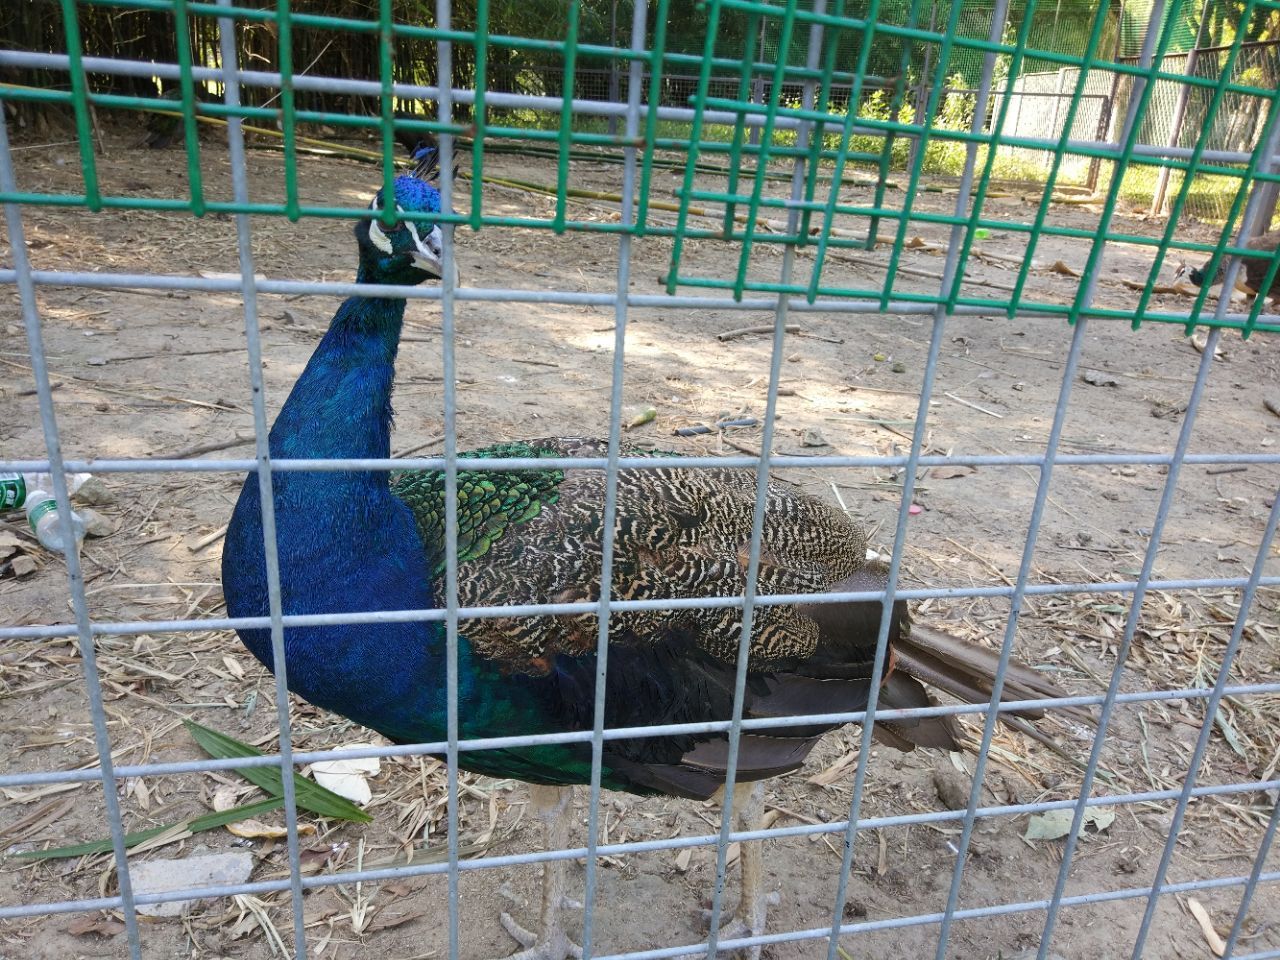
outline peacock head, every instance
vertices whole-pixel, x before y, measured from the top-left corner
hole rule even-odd
[[[1185,277],[1189,279],[1195,286],[1203,286],[1204,274],[1200,269],[1191,267],[1184,261],[1178,263],[1175,273],[1175,282],[1180,281]]]
[[[359,278],[362,282],[401,285],[415,285],[429,279],[440,279],[444,275],[442,229],[432,218],[398,219],[394,226],[388,227],[380,221],[384,195],[380,190],[370,206],[371,216],[360,220],[355,228],[360,254]],[[395,211],[399,214],[438,214],[441,209],[441,196],[435,186],[414,175],[401,175],[394,182]],[[453,279],[457,283],[456,264]]]

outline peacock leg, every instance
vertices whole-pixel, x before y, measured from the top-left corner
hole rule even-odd
[[[570,940],[563,926],[562,913],[566,900],[568,861],[563,859],[544,861],[542,899],[538,934],[520,927],[508,912],[500,915],[501,924],[523,949],[511,955],[507,960],[563,960],[582,957],[582,948]],[[547,850],[563,850],[568,846],[569,828],[573,813],[573,788],[531,784],[529,788],[536,814],[544,821]]]
[[[747,841],[740,844],[739,862],[741,875],[741,893],[736,915],[721,927],[718,937],[720,941],[760,935],[765,931],[768,907],[779,902],[777,893],[766,893],[763,863],[762,841]],[[762,782],[744,783],[735,784],[733,796],[733,813],[736,832],[755,831],[761,829],[764,810],[764,790]],[[759,960],[762,947],[757,945],[736,952],[745,960]]]

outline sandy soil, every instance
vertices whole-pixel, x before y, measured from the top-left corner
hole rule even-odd
[[[236,296],[43,287],[38,294],[67,457],[177,457],[214,444],[213,457],[247,456],[251,431],[241,304]],[[464,303],[457,308],[460,443],[606,430],[613,312],[605,308]],[[105,475],[98,510],[116,530],[83,550],[91,615],[101,621],[220,616],[219,539],[242,478],[228,473]],[[787,344],[776,452],[889,454],[907,449],[931,328],[923,317],[803,314]],[[270,678],[227,632],[102,637],[98,648],[117,763],[199,757],[179,720],[190,717],[270,750],[275,716]],[[1063,320],[965,317],[947,321],[929,423],[928,450],[958,454],[1039,453],[1050,425],[1071,330]],[[720,342],[716,335],[768,316],[720,310],[637,309],[628,327],[625,403],[659,411],[633,438],[696,453],[758,447],[758,429],[721,437],[674,438],[675,427],[764,410],[769,341],[757,335]],[[1095,322],[1087,333],[1083,363],[1114,385],[1075,384],[1063,447],[1066,451],[1171,451],[1200,356],[1178,327]],[[905,554],[907,580],[928,585],[1004,584],[1017,574],[1037,473],[1017,467],[924,472]],[[1033,563],[1036,583],[1129,580],[1140,567],[1165,477],[1161,467],[1058,467]],[[236,270],[234,223],[225,215],[25,208],[26,243],[37,268],[185,274]],[[56,640],[0,643],[0,744],[8,771],[67,769],[96,762],[75,644]],[[1184,468],[1155,567],[1159,578],[1247,576],[1280,470]],[[668,851],[605,862],[597,908],[597,950],[611,952],[695,942],[714,875],[713,851],[701,847],[685,858]],[[305,909],[313,956],[431,957],[446,949],[443,878],[308,893]],[[431,760],[384,762],[366,827],[305,817],[308,869],[326,871],[399,859],[428,830],[433,855],[444,831],[443,774]],[[946,903],[958,827],[947,823],[861,831],[847,917],[856,921],[932,913]],[[617,243],[599,234],[488,230],[460,233],[459,263],[467,284],[608,292],[615,282]],[[1150,595],[1123,686],[1134,691],[1202,685],[1214,677],[1238,606],[1236,591]],[[1058,595],[1026,603],[1016,648],[1075,692],[1102,692],[1128,610],[1119,595]],[[1192,451],[1268,451],[1280,437],[1280,419],[1262,405],[1277,394],[1277,344],[1226,335],[1191,440]],[[1179,787],[1204,714],[1200,700],[1119,707],[1095,790],[1119,793]],[[149,957],[271,957],[270,922],[289,937],[288,897],[201,903],[184,918],[144,922],[144,954]],[[982,820],[965,873],[962,907],[1047,897],[1059,868],[1061,841],[1025,841],[1026,816]],[[1247,874],[1271,806],[1257,791],[1193,803],[1169,870],[1172,882]],[[1156,802],[1118,808],[1112,825],[1080,843],[1069,894],[1148,885],[1165,840],[1172,804]],[[973,758],[875,750],[861,813],[876,816],[950,809],[965,792]],[[774,932],[829,924],[840,851],[838,836],[768,842],[768,883],[782,895],[769,926]],[[396,451],[431,450],[441,431],[439,308],[412,304],[398,373]],[[5,789],[0,824],[10,853],[105,836],[99,789]],[[348,280],[354,267],[347,221],[254,219],[256,268],[272,278]],[[1199,780],[1244,784],[1276,775],[1280,698],[1251,697],[1225,703]],[[70,620],[64,567],[8,515],[0,526],[18,545],[0,564],[0,623],[43,624]],[[847,813],[858,731],[830,735],[803,771],[769,786],[778,825],[839,820]],[[461,879],[464,957],[505,956],[514,946],[497,922],[499,909],[535,919],[538,875],[529,868],[466,872]],[[330,297],[261,297],[268,407],[280,405],[337,304]],[[7,458],[44,455],[15,290],[1,289],[0,449]],[[41,916],[0,924],[0,957],[123,957],[121,924],[103,914]],[[1000,733],[983,803],[1074,797],[1081,777],[1074,763],[1022,737]],[[487,856],[539,848],[522,785],[466,776],[461,835]],[[216,792],[243,800],[261,795],[234,775],[124,781],[119,789],[131,830],[172,823],[208,810]],[[7,856],[1,904],[56,901],[115,890],[109,856],[30,864]],[[1066,957],[1127,957],[1146,901],[1124,900],[1063,910],[1053,949]],[[899,493],[891,470],[788,470],[788,474],[822,496],[839,496],[888,551]],[[606,794],[609,841],[713,833],[719,824],[715,806]],[[181,153],[139,150],[115,135],[101,172],[108,192],[171,198],[188,190]],[[1037,942],[1044,915],[1019,913],[955,924],[951,957],[1006,958]],[[306,156],[300,163],[305,200],[364,204],[378,174],[355,162]],[[1232,678],[1252,683],[1280,675],[1278,594],[1262,592]],[[1146,954],[1154,959],[1211,955],[1184,897],[1163,897]],[[136,856],[149,859],[247,847],[257,859],[254,880],[281,876],[283,846],[215,830]],[[919,615],[958,633],[999,642],[1008,604],[967,600],[924,604]],[[1084,266],[1084,242],[1046,238],[1028,288],[1040,300],[1068,303],[1079,281],[1048,265]],[[849,956],[914,957],[934,952],[937,926],[924,924],[844,939]],[[296,702],[296,746],[308,750],[370,741],[370,733]],[[23,151],[22,189],[81,191],[74,155]],[[1151,252],[1125,246],[1105,262],[1099,300],[1123,307],[1136,296],[1118,281],[1145,276]],[[1248,951],[1280,948],[1280,890],[1261,887],[1246,928]],[[633,290],[658,293],[671,243],[656,237],[635,243]],[[701,240],[684,254],[691,274],[731,276],[737,248]],[[546,217],[553,200],[497,186],[485,192],[489,210]],[[944,227],[914,224],[926,247],[905,253],[905,269],[939,272]],[[547,160],[493,156],[490,173],[553,183]],[[252,153],[253,198],[281,196],[279,157]],[[1221,931],[1230,928],[1240,888],[1195,893]],[[994,258],[972,260],[967,291],[1013,280],[1009,264]],[[203,159],[209,196],[230,193],[225,151],[214,141]],[[574,185],[616,190],[619,167],[576,163]],[[883,270],[843,260],[827,268],[842,283],[878,284]],[[1014,190],[990,201],[994,216],[1026,222],[1035,210]],[[1054,223],[1089,229],[1099,217],[1091,207],[1054,207]],[[1069,759],[1088,756],[1077,728],[1047,720]],[[994,256],[1020,254],[1019,234],[998,232],[981,247]],[[820,942],[770,947],[775,959],[822,956]],[[778,250],[758,247],[754,275],[776,277]],[[953,194],[921,193],[919,208],[950,212]],[[608,221],[610,204],[585,201],[571,215]],[[935,279],[901,273],[902,290],[936,289]],[[1152,234],[1164,225],[1121,216],[1122,229]],[[657,172],[655,197],[679,184],[671,172]],[[37,569],[20,577],[12,561],[25,556]],[[870,190],[848,188],[848,201],[868,203]],[[1212,238],[1209,228],[1188,225],[1186,237]],[[1178,310],[1186,301],[1169,295],[1155,306]],[[883,265],[886,251],[858,255]]]

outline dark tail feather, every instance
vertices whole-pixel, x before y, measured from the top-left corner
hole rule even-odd
[[[999,657],[998,652],[956,638],[924,625],[913,624],[908,635],[895,641],[896,669],[914,681],[926,683],[964,702],[978,704],[990,702]],[[1068,693],[1025,663],[1012,658],[1007,667],[1001,698],[1001,702],[1067,697]],[[920,745],[933,746],[938,739],[948,737],[955,743],[957,729],[949,716],[922,721],[918,727],[894,725],[894,732]],[[1002,720],[1037,740],[1050,745],[1054,741],[1027,721],[1042,718],[1044,710],[1031,709],[1001,713]],[[887,707],[919,706],[919,698],[929,699],[923,688],[916,692],[904,687],[892,694],[888,687],[880,702]],[[1088,709],[1071,705],[1057,711],[1083,723],[1092,723]]]
[[[999,658],[998,651],[964,641],[925,625],[912,624],[909,637],[895,644],[899,665],[913,675],[934,684],[960,698],[972,701],[970,692],[976,688],[982,699],[989,699]],[[1063,698],[1069,695],[1040,672],[1012,657],[1006,669],[1002,698],[1005,702],[1034,699]],[[1068,707],[1061,710],[1084,722],[1090,721],[1090,713],[1083,707]],[[1044,715],[1043,710],[1031,709],[1014,713],[1034,720]],[[937,680],[924,676],[916,670],[926,670],[937,674]],[[914,666],[907,666],[908,659]]]
[[[917,746],[958,751],[962,740],[961,732],[954,716],[943,715],[928,717],[893,720],[877,720],[874,732],[876,738],[887,745],[905,751],[913,750]],[[937,702],[917,679],[903,671],[898,643],[894,643],[895,654],[898,658],[897,667],[883,686],[878,701],[878,710],[909,709],[936,706]]]

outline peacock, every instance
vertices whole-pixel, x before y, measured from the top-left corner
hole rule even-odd
[[[441,470],[276,472],[272,476],[282,609],[286,616],[431,609],[444,603],[445,480]],[[458,598],[463,607],[596,601],[600,592],[606,478],[602,470],[547,467],[485,472],[479,459],[601,457],[608,446],[600,439],[560,437],[504,443],[458,455]],[[752,469],[626,468],[617,477],[612,597],[635,600],[741,595],[744,589],[757,481]],[[463,618],[458,641],[458,717],[462,738],[591,730],[595,707],[597,618],[580,615]],[[288,686],[295,694],[402,744],[446,739],[446,644],[443,623],[418,621],[296,626],[284,631]],[[273,423],[268,444],[274,458],[389,458],[394,370],[406,300],[355,295],[342,304]],[[605,722],[609,728],[727,720],[731,715],[742,611],[719,608],[615,611],[609,621]],[[744,715],[764,719],[865,709],[882,610],[877,601],[759,605],[754,613]],[[867,534],[841,511],[778,478],[769,481],[757,583],[762,595],[883,590],[888,570],[868,557]],[[934,702],[922,681],[970,703],[989,701],[997,658],[990,650],[913,622],[905,601],[892,608],[890,649],[879,703],[885,708],[921,707]],[[610,790],[704,800],[721,792],[729,769],[727,733],[606,740],[600,777]],[[442,276],[440,197],[428,170],[395,179],[394,204],[406,218],[388,229],[372,213],[356,225],[359,284],[415,284]],[[461,752],[459,765],[480,774],[526,781],[552,848],[567,847],[573,786],[591,780],[591,745],[570,743]],[[758,829],[764,780],[798,769],[831,724],[753,728],[741,734],[736,788],[728,798],[738,830]],[[252,473],[244,483],[226,533],[221,574],[228,613],[237,618],[266,616],[268,591],[258,479]],[[576,950],[565,929],[566,862],[546,862],[539,928],[530,933],[504,913],[502,923],[521,945],[520,960],[563,960]],[[741,855],[742,900],[725,936],[761,933],[768,905],[760,845],[749,842]],[[963,738],[950,717],[878,723],[875,734],[896,748],[958,748]],[[1034,669],[1014,660],[1006,673],[1006,700],[1066,695]],[[241,628],[242,643],[269,669],[273,666],[269,629]]]
[[[1241,258],[1241,269],[1237,272],[1236,287],[1252,297],[1261,296],[1264,300],[1273,297],[1280,301],[1280,289],[1273,280],[1269,285],[1266,280],[1273,257],[1280,245],[1280,228],[1249,239],[1244,245],[1247,249],[1259,251],[1257,256],[1245,256]],[[1183,262],[1178,263],[1174,279],[1181,279],[1184,275],[1197,287],[1204,287],[1209,261],[1201,268],[1194,268]],[[1228,258],[1223,257],[1220,261],[1217,273],[1211,286],[1220,284],[1224,281]]]

